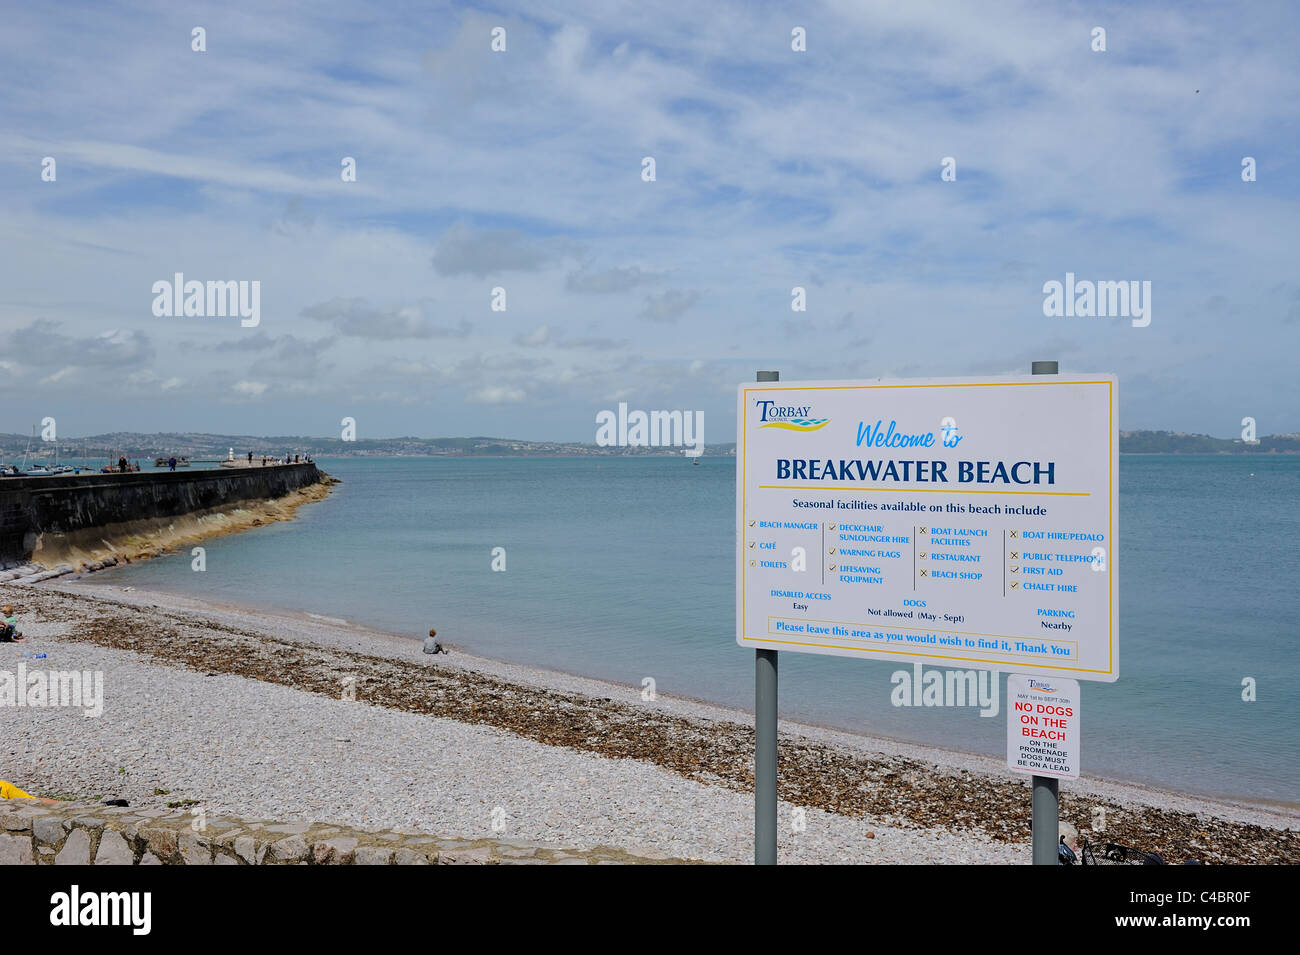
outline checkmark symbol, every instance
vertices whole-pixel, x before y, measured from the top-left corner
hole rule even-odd
[[[829,570],[833,571],[837,568],[835,564],[830,564],[829,566]]]
[[[1013,573],[1018,573],[1019,568],[1017,567],[1019,566],[1012,566],[1010,569],[1012,574]]]
[[[924,551],[919,554],[920,559],[926,559],[927,555]]]
[[[755,542],[751,541],[748,546],[752,549],[756,548],[755,547]]]
[[[756,521],[752,520],[748,522],[750,527],[754,527],[756,523]]]
[[[1011,589],[1014,589],[1013,590],[1018,588],[1018,582],[1012,582],[1011,585]]]
[[[756,561],[752,560],[751,559],[750,566],[751,567],[755,567],[756,565]]]
[[[833,523],[827,525],[828,529],[832,531],[838,530],[837,529],[837,524]]]
[[[836,547],[831,547],[828,551],[829,554],[833,555],[836,553],[837,549]]]

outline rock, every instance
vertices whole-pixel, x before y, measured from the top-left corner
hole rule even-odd
[[[162,865],[161,860],[151,852],[146,851],[140,861],[139,865]]]
[[[178,852],[178,841],[176,832],[170,829],[158,828],[140,828],[139,833],[141,838],[145,840],[150,850],[162,860],[171,860]]]
[[[191,832],[181,832],[178,842],[180,853],[186,865],[212,865],[213,847],[208,840],[200,837]]]
[[[68,836],[63,847],[58,853],[55,859],[55,865],[88,865],[90,861],[90,853],[91,841],[89,832],[84,829],[74,829]]]
[[[300,835],[292,835],[270,844],[266,859],[271,864],[288,864],[306,860],[311,852],[307,843]]]
[[[295,835],[300,835],[304,834],[310,829],[312,824],[309,822],[299,822],[295,823],[289,823],[270,825],[265,828],[272,832],[283,833]]]
[[[537,851],[535,847],[501,846],[498,849],[498,854],[504,857],[514,859],[525,859],[535,857]]]
[[[32,830],[38,842],[50,845],[57,845],[63,840],[65,833],[62,819],[55,815],[39,816],[32,820]]]
[[[7,812],[0,816],[0,830],[15,832],[31,833],[32,829],[32,819],[12,812]]]
[[[256,842],[252,836],[245,835],[237,837],[234,841],[234,850],[237,856],[247,864],[254,865],[258,863]]]
[[[94,861],[94,865],[134,865],[134,853],[120,833],[107,828],[102,834]]]
[[[312,847],[312,857],[315,864],[320,865],[345,865],[352,862],[353,853],[357,846],[359,840],[349,837],[340,837],[316,842]]]
[[[214,865],[240,865],[239,861],[235,858],[225,854],[219,853],[215,856]]]
[[[353,865],[390,865],[394,854],[392,849],[374,846],[360,846],[353,852]]]
[[[411,849],[403,847],[396,850],[394,856],[394,864],[399,865],[427,865],[431,863],[426,856]]]
[[[490,847],[480,847],[478,848],[446,850],[439,853],[438,864],[443,865],[478,865],[495,864]]]
[[[5,833],[0,833],[0,866],[17,865],[36,865],[32,850],[31,840],[27,836]]]

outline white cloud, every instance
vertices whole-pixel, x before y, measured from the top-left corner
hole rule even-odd
[[[267,391],[269,387],[267,383],[243,380],[235,383],[232,387],[233,391],[242,396],[255,399],[260,397]]]
[[[471,403],[482,404],[512,404],[524,401],[526,397],[525,393],[522,389],[506,386],[489,386],[475,390],[467,397]]]

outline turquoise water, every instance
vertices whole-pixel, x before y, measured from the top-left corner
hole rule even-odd
[[[174,556],[94,576],[92,581],[180,592],[225,602],[312,611],[418,637],[435,625],[441,638],[474,653],[633,684],[653,676],[659,691],[751,708],[754,653],[735,645],[734,460],[705,457],[697,468],[680,459],[325,459],[320,466],[343,481],[326,501],[301,509],[298,520],[208,542],[206,573],[192,572],[188,555]],[[1203,793],[1300,803],[1299,672],[1296,649],[1300,458],[1207,456],[1126,456],[1121,459],[1121,678],[1117,684],[1083,684],[1083,772]],[[980,718],[976,709],[891,706],[893,663],[780,654],[781,716],[972,752],[1005,754],[1005,697],[996,718]],[[1242,680],[1257,680],[1257,702],[1242,702]],[[494,547],[506,549],[506,572],[491,571]]]

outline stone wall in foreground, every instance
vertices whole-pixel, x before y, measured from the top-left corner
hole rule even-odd
[[[70,865],[364,865],[493,864],[659,864],[683,861],[645,853],[638,855],[604,847],[582,850],[539,846],[503,839],[456,840],[438,838],[413,830],[362,831],[345,826],[314,822],[282,822],[196,815],[193,809],[138,809],[89,803],[44,804],[32,799],[0,800],[0,866],[37,864]]]

